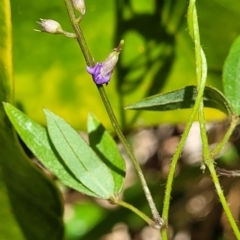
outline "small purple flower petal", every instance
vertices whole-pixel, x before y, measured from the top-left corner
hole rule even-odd
[[[103,66],[103,64],[102,63],[98,63],[92,68],[88,66],[87,67],[87,72],[91,74],[93,77],[95,83],[99,85],[104,84],[108,84],[108,82],[109,82],[111,78],[112,72],[111,72],[104,76],[101,74],[101,70]]]
[[[99,85],[106,83],[107,85],[110,80],[114,69],[118,61],[118,58],[120,53],[122,49],[123,43],[124,45],[124,40],[121,40],[118,47],[113,49],[113,51],[108,55],[107,59],[103,62],[98,63],[93,67],[92,68],[88,66],[87,65],[87,70],[93,77],[95,83]]]

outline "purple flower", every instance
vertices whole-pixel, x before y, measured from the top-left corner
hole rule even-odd
[[[87,66],[87,72],[91,74],[93,77],[95,83],[99,85],[104,84],[108,84],[109,80],[110,81],[113,71],[118,60],[118,57],[122,49],[124,42],[125,41],[121,40],[119,46],[112,51],[104,62],[97,63],[94,67],[91,67]]]
[[[105,75],[102,75],[101,70],[103,67],[103,63],[98,63],[92,68],[87,66],[87,72],[91,74],[93,77],[95,83],[99,85],[104,84],[104,83],[108,84],[109,80],[110,81],[112,73],[112,71]]]

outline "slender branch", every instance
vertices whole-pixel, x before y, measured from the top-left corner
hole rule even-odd
[[[179,160],[185,142],[187,138],[188,134],[197,114],[200,103],[203,95],[204,89],[200,89],[200,90],[197,95],[195,103],[191,114],[185,128],[175,153],[172,159],[168,176],[167,181],[165,193],[163,209],[162,217],[166,226],[166,227],[162,232],[162,239],[164,240],[168,240],[167,233],[168,219],[170,202],[171,196],[171,191],[173,183],[174,176],[178,160]]]
[[[86,62],[87,66],[92,67],[96,64],[95,63],[91,54],[88,47],[82,31],[78,24],[79,24],[79,19],[76,19],[74,12],[74,9],[71,0],[64,0],[72,26],[74,31],[76,35],[76,38],[80,47]]]
[[[187,137],[193,122],[197,113],[202,100],[202,98],[204,91],[205,82],[199,80],[198,83],[198,91],[195,103],[191,114],[187,123],[179,144],[175,153],[172,160],[167,181],[166,189],[165,194],[163,211],[162,216],[165,222],[165,223],[167,227],[168,221],[169,208],[170,204],[171,192],[173,181],[175,171],[177,163],[185,143]],[[191,18],[192,20],[193,15],[196,15],[196,11],[192,8],[193,6],[190,0],[188,11],[188,19],[189,31],[192,39],[198,30],[198,26],[196,31],[196,24],[193,24]],[[167,228],[162,231],[162,238],[163,240],[167,240],[168,239],[167,232]],[[202,75],[201,70],[201,69],[197,69],[197,73]],[[201,55],[205,55],[204,54],[201,49],[200,51]],[[198,45],[197,49],[199,49],[200,45]],[[199,58],[195,61],[199,62]]]
[[[62,34],[70,38],[76,38],[76,35],[74,33],[66,32],[68,31],[63,31]]]
[[[209,167],[209,170],[211,174],[212,178],[213,181],[219,198],[225,213],[234,233],[236,237],[236,239],[240,239],[240,234],[239,229],[237,225],[235,220],[234,219],[230,209],[229,206],[228,202],[227,202],[220,184],[219,181],[218,177],[216,173],[216,171],[213,164],[211,163]]]
[[[228,170],[220,168],[217,168],[216,170],[218,175],[222,176],[233,177],[240,177],[240,170]]]
[[[216,172],[214,168],[213,161],[210,161],[211,157],[209,150],[208,145],[205,127],[204,116],[204,108],[202,100],[206,79],[207,73],[207,68],[206,59],[204,54],[201,48],[199,34],[196,9],[195,6],[195,0],[192,1],[190,0],[188,11],[188,20],[189,32],[195,44],[196,63],[197,85],[198,93],[192,113],[188,122],[177,149],[173,157],[167,181],[163,212],[162,216],[165,222],[166,226],[168,222],[168,216],[170,201],[170,196],[176,165],[188,134],[193,121],[199,108],[200,125],[203,142],[204,161],[207,165],[209,169],[215,186],[220,200],[231,225],[235,234],[239,239],[239,231],[233,218],[224,196],[218,180]],[[168,240],[167,232],[167,228],[162,231],[162,240]],[[215,150],[215,154],[221,149],[221,145]],[[227,140],[224,139],[222,144]],[[231,129],[228,134],[229,136]]]
[[[240,239],[240,232],[235,220],[234,219],[230,209],[229,206],[228,202],[227,202],[220,184],[219,181],[214,165],[213,159],[210,152],[208,144],[208,140],[206,132],[205,125],[201,123],[205,122],[204,121],[204,117],[203,104],[202,107],[199,111],[199,115],[201,127],[201,134],[203,145],[203,158],[210,172],[211,177],[217,192],[217,194],[219,198],[225,213],[234,233],[237,239]]]
[[[217,192],[217,194],[219,198],[222,205],[224,211],[235,235],[236,237],[236,239],[240,239],[240,232],[235,220],[234,219],[230,209],[229,206],[228,202],[227,202],[220,184],[219,181],[214,165],[213,159],[210,152],[208,145],[208,141],[206,131],[206,129],[201,129],[201,133],[203,144],[203,157],[205,160],[205,162],[210,172],[211,177]],[[201,110],[200,119],[204,119],[204,112],[202,111]],[[204,126],[201,127],[205,127],[205,124]]]
[[[147,184],[139,164],[135,158],[129,145],[123,134],[119,125],[107,96],[103,85],[96,85],[105,107],[111,122],[114,128],[119,139],[125,148],[135,168],[138,175],[143,188],[144,192],[152,213],[156,228],[157,224],[161,228],[163,221],[158,212]],[[65,0],[65,2],[71,23],[82,52],[84,56],[86,62],[89,67],[94,67],[95,63],[91,55],[86,42],[83,34],[78,24],[78,20],[75,17],[73,6],[71,0]]]
[[[201,100],[198,113],[199,115],[200,128],[200,132],[202,141],[203,155],[203,162],[207,165],[219,198],[222,205],[225,213],[237,239],[240,239],[240,233],[237,225],[230,210],[229,206],[227,202],[222,189],[220,185],[218,177],[214,166],[214,162],[210,152],[208,141],[206,127],[205,125],[204,106],[202,98]],[[191,35],[195,44],[196,66],[196,70],[198,90],[204,90],[206,80],[207,76],[207,66],[206,59],[201,47],[200,43],[200,39],[198,26],[197,13],[195,4],[195,0],[190,0],[189,8],[189,12],[192,12],[191,19],[187,20],[191,23],[193,27],[191,30]],[[229,139],[230,135],[234,128],[235,121],[232,121],[231,128],[227,133],[221,144],[217,148],[215,151],[215,154],[222,149],[224,143]]]
[[[104,89],[103,85],[98,85],[99,92],[103,101],[109,117],[119,139],[125,148],[138,174],[144,192],[155,221],[160,225],[164,224],[157,210],[149,189],[139,164],[135,158],[130,147],[125,138],[121,130],[113,111]]]
[[[151,226],[154,227],[155,227],[155,222],[150,218],[138,209],[132,205],[128,203],[118,199],[114,198],[113,199],[109,199],[115,204],[121,206],[128,209],[136,214]],[[158,230],[158,225],[157,228]]]
[[[235,116],[232,116],[230,125],[222,140],[221,140],[213,150],[211,153],[213,159],[216,159],[225,145],[228,141],[232,134],[235,128],[239,122],[239,117]]]

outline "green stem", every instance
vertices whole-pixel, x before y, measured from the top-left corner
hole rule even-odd
[[[156,228],[162,227],[163,221],[158,212],[147,184],[139,164],[135,158],[129,145],[122,132],[118,122],[116,118],[104,88],[103,85],[97,85],[97,87],[105,107],[111,122],[114,128],[119,139],[125,148],[135,168],[140,180],[144,192],[152,213]],[[78,24],[78,20],[75,17],[74,11],[71,0],[65,0],[65,2],[71,23],[74,31],[76,35],[77,40],[83,53],[85,60],[88,66],[93,67],[95,63],[91,55],[86,42],[83,34]]]
[[[121,200],[117,199],[110,199],[113,203],[128,209],[136,214],[151,226],[155,227],[155,222],[142,212],[137,209],[137,208],[130,204]]]
[[[227,202],[220,184],[219,181],[217,174],[214,167],[213,160],[212,158],[211,161],[211,162],[208,167],[209,170],[214,184],[219,198],[225,213],[234,233],[236,237],[236,239],[240,239],[240,234],[239,229],[237,225],[235,220],[234,219],[230,209],[229,206],[228,202]]]
[[[219,181],[214,165],[214,156],[217,156],[231,135],[238,122],[238,117],[233,117],[229,128],[227,132],[222,140],[212,152],[213,153],[210,152],[209,147],[205,124],[204,109],[203,100],[200,105],[199,111],[200,131],[202,140],[203,150],[203,159],[208,168],[210,172],[211,177],[217,192],[217,194],[223,207],[224,211],[237,239],[240,239],[240,233],[237,225],[230,210],[229,206],[227,202],[222,189],[220,185]],[[203,77],[205,77],[204,75],[203,73]]]
[[[94,67],[95,63],[87,45],[87,44],[81,29],[78,24],[79,24],[78,19],[77,20],[74,13],[74,9],[71,0],[64,0],[67,9],[71,24],[76,35],[76,38],[80,47],[86,62],[87,66],[92,67]]]
[[[159,215],[154,203],[149,189],[139,164],[135,158],[135,157],[132,152],[131,148],[128,143],[122,132],[114,113],[104,88],[103,85],[97,85],[99,92],[104,104],[109,117],[119,139],[125,148],[128,155],[132,161],[133,164],[137,172],[141,182],[144,191],[151,210],[154,218],[155,220],[159,220]]]
[[[203,95],[204,89],[200,89],[197,95],[195,103],[191,114],[185,128],[178,146],[174,155],[171,163],[166,186],[165,194],[163,206],[163,210],[162,217],[166,226],[163,230],[161,234],[163,240],[168,240],[167,233],[168,219],[170,202],[171,196],[171,191],[173,183],[174,176],[177,164],[179,158],[183,148],[189,132],[193,122],[194,122],[201,100]]]
[[[139,164],[135,158],[129,145],[127,141],[122,132],[114,113],[104,88],[103,85],[97,85],[98,89],[109,117],[119,139],[125,148],[125,149],[135,168],[141,183],[144,192],[150,208],[153,216],[153,218],[157,225],[162,226],[163,222],[157,210],[151,194]]]
[[[76,38],[76,35],[73,33],[71,33],[66,31],[62,31],[62,34],[70,38]]]
[[[239,117],[235,116],[232,116],[230,125],[222,140],[221,140],[213,150],[211,153],[213,159],[216,159],[225,145],[228,141],[232,134],[235,128],[239,122]]]
[[[197,73],[198,77],[197,86],[198,92],[194,106],[188,122],[187,123],[179,144],[175,153],[172,160],[168,177],[167,182],[164,201],[163,213],[162,215],[167,227],[168,221],[169,208],[170,204],[171,192],[173,181],[175,171],[177,163],[183,148],[185,142],[193,122],[198,111],[200,105],[202,101],[202,97],[204,92],[205,81],[200,81],[202,74],[202,69],[198,68],[197,69]],[[189,31],[192,38],[194,38],[198,33],[198,25],[197,23],[192,21],[192,17],[196,16],[196,10],[193,3],[194,1],[190,1],[188,11],[188,19]],[[201,49],[200,43],[194,41],[196,45],[195,48],[196,58],[196,62],[197,66],[201,65],[202,58],[203,59],[205,59],[203,51]],[[165,228],[162,232],[162,238],[163,240],[167,240],[168,239],[167,232],[167,228]],[[204,73],[206,76],[206,69],[204,69]]]
[[[211,177],[217,192],[217,194],[219,198],[222,205],[224,211],[235,235],[237,239],[240,239],[240,232],[235,220],[234,219],[228,204],[225,197],[222,189],[214,166],[214,162],[209,149],[208,144],[208,140],[205,127],[205,124],[203,124],[204,120],[204,114],[203,103],[202,106],[200,110],[199,111],[199,116],[201,120],[200,122],[201,126],[201,134],[203,145],[203,158],[210,172]]]
[[[207,134],[205,123],[204,108],[203,100],[201,98],[198,114],[199,112],[200,132],[202,141],[203,157],[203,162],[207,165],[219,198],[222,205],[225,213],[227,217],[237,239],[240,239],[240,233],[236,223],[233,217],[219,182],[219,180],[215,170],[214,163],[212,156],[209,149]],[[206,59],[201,47],[200,42],[199,30],[198,28],[197,13],[195,4],[195,0],[190,0],[189,9],[189,13],[190,17],[188,20],[190,25],[192,24],[193,28],[190,28],[190,33],[192,37],[195,44],[196,66],[196,71],[198,87],[198,91],[204,90],[206,80],[207,76],[207,66]],[[230,130],[226,133],[224,138],[220,144],[216,148],[213,155],[219,153],[223,146],[229,138],[236,125],[237,121],[232,121],[230,126]]]

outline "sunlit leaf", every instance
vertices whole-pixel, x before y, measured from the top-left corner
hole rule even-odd
[[[95,194],[83,185],[76,179],[65,165],[60,157],[53,148],[47,133],[46,129],[31,119],[23,113],[11,105],[6,103],[4,107],[7,114],[11,122],[14,126],[21,138],[28,147],[45,167],[53,173],[66,185],[78,191],[91,196],[100,197]]]
[[[138,109],[152,111],[163,111],[180,109],[191,108],[194,104],[196,98],[197,90],[196,86],[189,86],[187,87],[170,92],[156,95],[142,100],[136,103],[129,105],[124,109],[134,110]],[[233,114],[228,102],[222,93],[216,89],[206,86],[205,88],[203,98],[205,108],[206,107],[218,109],[226,114]]]
[[[62,158],[65,164],[78,180],[87,187],[93,192],[100,197],[105,199],[109,199],[114,193],[114,185],[113,178],[109,170],[105,164],[101,161],[93,150],[89,146],[81,136],[65,121],[48,110],[45,109],[44,111],[47,121],[47,127],[51,140],[59,154]]]
[[[125,163],[121,155],[115,142],[111,136],[105,129],[103,126],[93,114],[89,114],[88,119],[88,129],[89,139],[90,145],[93,149],[104,162],[108,167],[111,171],[112,176],[113,176],[115,188],[114,189],[115,194],[118,194],[119,192],[122,188],[125,176]]]

